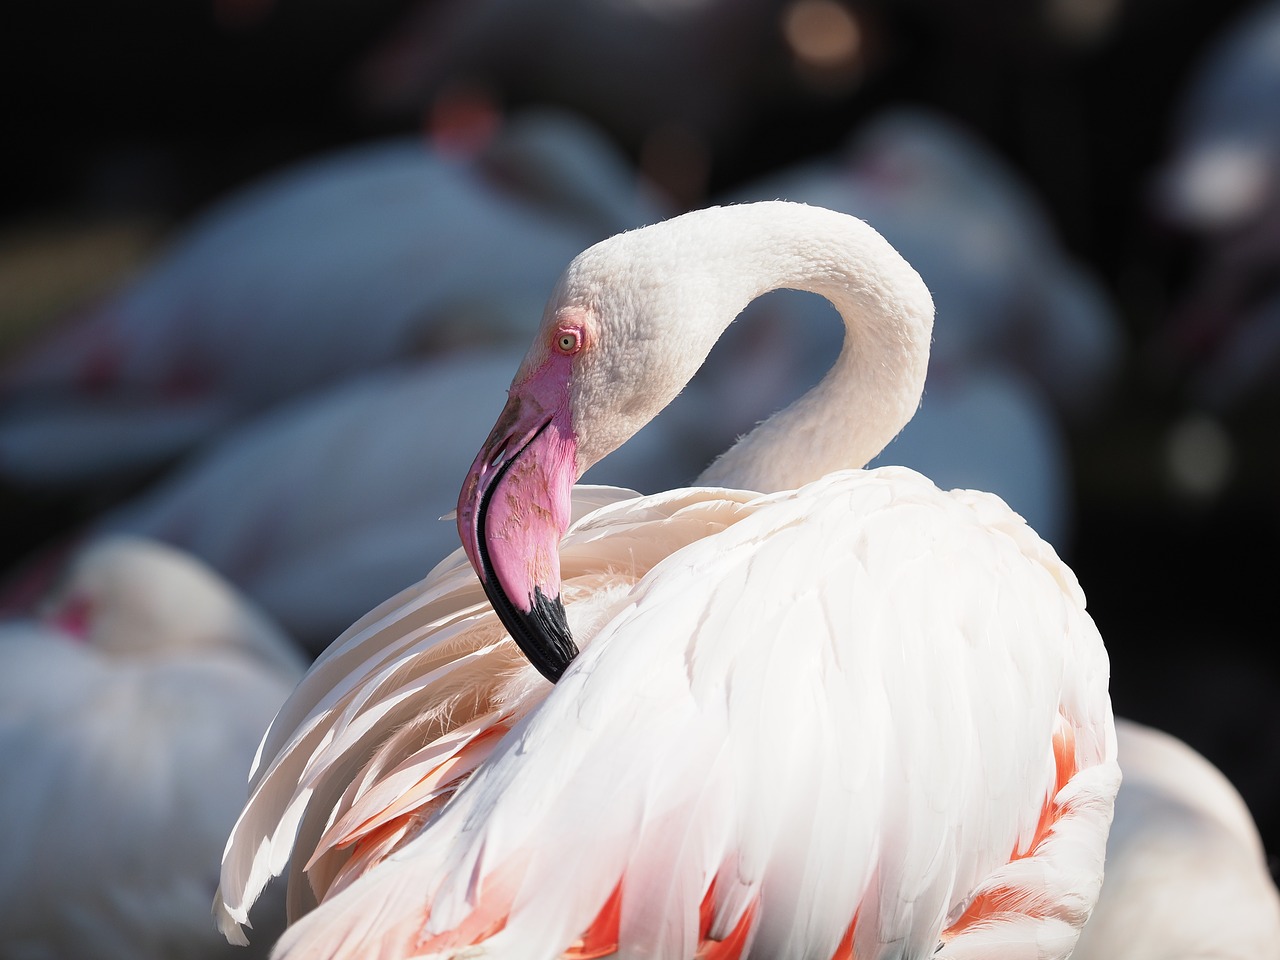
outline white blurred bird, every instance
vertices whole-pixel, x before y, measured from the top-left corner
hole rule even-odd
[[[1274,400],[1280,358],[1280,154],[1280,2],[1252,4],[1207,44],[1176,106],[1172,141],[1166,158],[1151,176],[1151,203],[1157,217],[1175,227],[1195,252],[1189,268],[1175,280],[1176,298],[1165,324],[1153,337],[1152,357],[1171,362],[1196,416],[1231,417],[1263,400]]]
[[[1261,838],[1244,800],[1221,772],[1188,745],[1162,731],[1117,718],[1116,729],[1123,780],[1116,798],[1114,820],[1108,841],[1105,879],[1099,900],[1072,956],[1076,960],[1192,960],[1255,960],[1280,954],[1280,892],[1269,870]]]
[[[1208,237],[1245,226],[1264,209],[1280,205],[1280,38],[1280,3],[1269,0],[1248,4],[1218,35],[1211,37],[1193,67],[1185,88],[1174,108],[1172,142],[1168,157],[1154,176],[1154,202],[1165,220]]]
[[[37,616],[0,623],[0,847],[0,955],[13,960],[191,960],[232,955],[213,927],[208,908],[227,831],[244,801],[250,765],[263,732],[304,671],[304,660],[278,628],[203,565],[173,549],[134,537],[95,540],[78,552]],[[264,940],[279,922],[269,911],[262,918]]]
[[[939,488],[909,469],[858,470],[915,412],[927,365],[933,303],[918,276],[871,228],[854,218],[799,204],[767,203],[700,210],[589,248],[565,272],[457,503],[463,547],[426,578],[365,616],[322,654],[269,731],[251,798],[228,843],[217,910],[233,938],[266,879],[290,865],[290,926],[277,958],[658,956],[680,958],[900,956],[904,958],[1067,957],[1096,897],[1117,778],[1105,651],[1071,570],[996,496]],[[571,488],[585,470],[620,446],[683,388],[725,326],[755,296],[785,286],[829,296],[847,323],[849,342],[822,385],[719,457],[694,487],[643,497],[615,488]]]
[[[609,234],[660,217],[661,205],[602,135],[561,112],[539,111],[507,121],[493,137],[491,169],[484,151],[471,158],[452,156],[416,139],[370,142],[304,161],[234,192],[179,231],[162,255],[117,294],[83,311],[10,360],[0,374],[0,476],[19,486],[75,486],[137,475],[166,462],[240,416],[297,393],[389,361],[450,346],[523,340],[550,284],[578,249]]]
[[[227,432],[165,479],[101,517],[91,528],[97,532],[126,532],[169,542],[200,557],[250,596],[314,654],[376,603],[420,579],[438,559],[457,547],[456,527],[438,520],[453,508],[459,480],[503,403],[511,372],[523,350],[458,351],[448,356],[388,367],[279,406]],[[652,423],[629,447],[594,471],[591,478],[652,492],[691,481],[709,461],[692,423],[665,417]]]

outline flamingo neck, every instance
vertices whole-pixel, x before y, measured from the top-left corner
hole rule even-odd
[[[779,203],[778,217],[768,216],[766,229],[744,243],[761,245],[750,261],[756,265],[753,282],[738,293],[746,298],[718,322],[717,338],[747,302],[776,288],[798,289],[822,295],[836,307],[846,327],[843,348],[828,373],[812,390],[744,436],[701,474],[697,483],[768,492],[793,489],[835,470],[861,467],[877,455],[909,421],[920,403],[926,374],[933,317],[932,300],[921,278],[887,241],[863,221],[819,208]]]

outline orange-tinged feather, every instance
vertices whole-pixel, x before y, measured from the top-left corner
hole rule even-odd
[[[699,937],[704,940],[707,938],[714,916],[716,879],[714,876],[706,891],[699,907]]]
[[[413,816],[412,812],[382,823],[349,841],[341,846],[354,845],[353,855],[359,857],[372,848],[384,845],[393,845],[405,830]]]
[[[375,812],[344,834],[322,844],[317,854],[324,849],[342,849],[374,834],[381,834],[383,827],[404,822],[423,805],[435,799],[442,793],[452,794],[463,781],[490,756],[501,737],[509,731],[509,724],[497,723],[480,731],[454,754],[429,770],[417,784],[402,793],[391,807]]]
[[[476,906],[457,927],[423,938],[416,946],[416,953],[444,952],[478,944],[500,932],[507,924],[515,896],[527,864],[522,860],[512,860],[492,872],[481,882]]]
[[[622,894],[622,884],[620,880],[598,915],[579,940],[563,953],[564,960],[593,960],[616,953],[619,944]]]
[[[758,901],[750,904],[736,925],[724,939],[717,940],[706,937],[702,940],[695,954],[695,960],[739,960],[749,946],[754,932]]]
[[[1078,772],[1078,766],[1076,761],[1075,740],[1074,728],[1060,716],[1058,726],[1053,738],[1053,746],[1055,757],[1056,771],[1055,794],[1060,791]]]
[[[699,930],[700,942],[693,960],[738,960],[748,947],[754,932],[758,901],[753,901],[747,908],[735,926],[725,938],[717,940],[709,936],[715,913],[715,893],[718,876],[713,878],[699,907]]]
[[[831,960],[855,960],[854,956],[853,947],[855,933],[857,922],[857,914],[856,912],[848,927],[843,937],[832,956]]]
[[[1043,805],[1036,829],[1030,842],[1024,850],[1013,850],[1010,861],[1034,855],[1068,809],[1067,804],[1059,804],[1055,798],[1078,771],[1075,753],[1075,731],[1061,715],[1052,742],[1055,764],[1055,781],[1053,791]],[[1015,910],[1026,913],[1025,906],[1020,906],[1021,893],[1007,888],[996,888],[975,898],[957,921],[940,935],[944,943],[975,923],[1001,913]]]

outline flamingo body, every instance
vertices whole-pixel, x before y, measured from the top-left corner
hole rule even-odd
[[[136,539],[114,538],[96,542],[79,553],[61,587],[40,618],[8,621],[0,629],[0,756],[7,774],[0,780],[0,829],[6,854],[0,867],[0,937],[5,957],[169,960],[229,956],[209,921],[208,908],[225,833],[243,803],[245,777],[262,733],[302,672],[302,661],[279,631],[202,566],[169,548]]]
[[[1124,779],[1116,799],[1114,824],[1108,840],[1106,878],[1100,899],[1073,955],[1076,960],[1100,960],[1121,956],[1135,960],[1212,957],[1233,960],[1275,955],[1280,939],[1280,893],[1270,872],[1257,826],[1239,793],[1219,770],[1186,744],[1161,731],[1134,722],[1117,719],[1117,738]]]
[[[0,419],[0,473],[19,484],[82,484],[106,476],[127,476],[169,461],[238,417],[338,379],[399,359],[452,347],[526,340],[527,323],[565,262],[584,245],[656,215],[656,202],[625,176],[615,149],[589,128],[548,111],[518,118],[493,142],[496,176],[490,176],[483,155],[468,161],[411,138],[369,142],[298,163],[230,194],[176,233],[165,252],[120,291],[83,311],[10,360],[0,372],[0,392],[8,408]],[[521,180],[500,172],[522,170]]]
[[[1070,575],[1048,547],[992,497],[944,493],[909,470],[886,468],[831,476],[797,492],[769,496],[696,489],[615,503],[580,520],[560,547],[571,621],[602,626],[560,684],[549,688],[520,660],[458,553],[422,583],[366,618],[329,649],[282,713],[263,750],[269,761],[230,845],[222,893],[236,919],[273,865],[294,864],[294,911],[323,902],[285,935],[281,957],[408,955],[435,935],[441,956],[461,955],[471,930],[501,924],[486,952],[503,957],[569,956],[622,884],[619,950],[692,957],[701,942],[748,919],[754,956],[833,955],[858,914],[855,954],[901,939],[907,956],[931,957],[944,928],[958,923],[973,892],[1020,882],[1063,852],[1072,880],[1036,894],[1076,905],[1048,917],[1018,919],[1059,943],[1064,957],[1101,879],[1096,831],[1104,833],[1116,771],[1106,764],[1106,660]],[[919,598],[936,572],[967,556],[972,577],[951,581],[955,597],[971,597],[966,615],[947,623],[923,613]],[[820,550],[829,578],[807,582],[801,601],[785,577],[796,558]],[[987,571],[1006,563],[1027,577],[991,607]],[[840,644],[850,621],[873,622],[896,643]],[[1063,769],[1088,771],[1060,786],[1053,736],[1073,744]],[[976,708],[993,675],[1008,676],[998,707]],[[1021,641],[1031,634],[1056,637],[1058,648],[1042,660]],[[968,925],[939,956],[961,956],[978,931]],[[1013,761],[994,779],[986,752]],[[1049,798],[1063,811],[1045,840]],[[1006,709],[1038,719],[1015,727],[1004,721]],[[910,568],[887,591],[881,573]],[[781,650],[767,639],[784,633],[796,646]],[[938,519],[949,528],[949,542],[937,542]],[[476,768],[471,784],[439,810]],[[708,598],[705,582],[727,585]]]
[[[1280,124],[1274,104],[1280,95],[1280,63],[1275,52],[1280,48],[1280,3],[1262,1],[1249,5],[1212,38],[1190,74],[1189,83],[1176,107],[1172,152],[1156,178],[1156,200],[1161,214],[1182,228],[1211,238],[1245,227],[1262,212],[1280,202],[1280,182],[1275,174],[1280,156]]]

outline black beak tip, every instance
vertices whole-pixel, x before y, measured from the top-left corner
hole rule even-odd
[[[564,608],[559,597],[549,598],[536,585],[528,613],[518,609],[493,580],[485,580],[484,586],[493,606],[514,640],[533,666],[552,683],[557,682],[578,653],[568,625]]]
[[[551,682],[556,682],[579,652],[568,626],[564,607],[559,597],[549,598],[536,586],[528,619],[533,634],[538,640],[536,652],[523,644],[522,648],[535,667]]]

